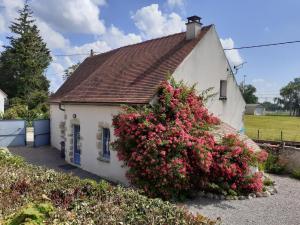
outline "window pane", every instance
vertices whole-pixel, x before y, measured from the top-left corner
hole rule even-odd
[[[226,98],[227,96],[227,81],[225,80],[221,80],[220,83],[220,97],[222,98]]]
[[[103,157],[108,158],[110,157],[109,142],[110,144],[110,130],[107,128],[103,128],[103,154],[102,152],[103,156]]]

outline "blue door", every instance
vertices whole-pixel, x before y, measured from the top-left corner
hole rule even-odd
[[[73,128],[74,129],[73,132],[74,137],[73,135],[74,144],[73,142],[74,150],[74,163],[78,165],[80,165],[80,153],[81,153],[79,144],[80,142],[80,125],[74,125]]]
[[[46,145],[50,145],[50,120],[48,119],[45,119],[41,120],[35,120],[33,121],[34,133],[34,147],[37,147]]]

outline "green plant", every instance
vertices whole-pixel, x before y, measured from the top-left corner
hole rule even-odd
[[[3,115],[3,119],[23,119],[27,118],[28,110],[26,105],[13,105],[13,106],[9,108],[5,111]]]
[[[239,194],[235,193],[237,192],[231,189],[228,190],[228,195],[231,196],[236,196]]]
[[[17,225],[26,224],[31,225],[29,224],[36,225],[40,225],[45,224],[44,220],[49,217],[51,212],[54,210],[53,206],[49,203],[41,203],[39,204],[29,204],[27,205],[22,209],[18,212],[14,214],[10,218],[5,221],[4,220],[4,225]]]
[[[264,164],[264,168],[266,172],[277,174],[281,174],[285,173],[285,165],[284,165],[279,162],[279,158],[278,156],[271,153],[269,153],[268,157]]]
[[[291,174],[292,177],[300,180],[300,169],[294,169]]]
[[[269,178],[267,177],[266,177],[263,182],[264,185],[266,186],[270,186],[274,185],[275,182]]]
[[[3,114],[1,112],[0,119],[5,119],[9,120],[14,119],[21,119],[26,120],[29,126],[32,125],[32,121],[36,119],[48,119],[49,117],[49,106],[46,105],[46,103],[42,103],[38,105],[37,104],[36,108],[29,110],[27,105],[21,105],[19,104],[13,105],[6,110]]]
[[[0,151],[0,224],[10,225],[29,224],[103,224],[111,225],[120,224],[134,225],[149,224],[171,224],[194,225],[212,225],[217,223],[201,215],[193,215],[186,210],[168,202],[163,201],[159,199],[151,199],[144,196],[135,190],[118,186],[113,186],[107,182],[103,181],[98,182],[88,179],[81,180],[80,178],[74,176],[35,166],[28,164],[17,157],[11,154],[6,149]],[[19,191],[12,191],[15,189]]]

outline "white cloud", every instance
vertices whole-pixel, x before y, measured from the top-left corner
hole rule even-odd
[[[3,49],[3,47],[2,47],[4,43],[0,40],[0,53]]]
[[[6,29],[6,25],[4,17],[0,14],[0,33],[5,31]]]
[[[111,25],[111,26],[107,31],[105,34],[98,36],[98,40],[91,42],[78,46],[69,46],[65,48],[64,47],[64,52],[66,52],[66,54],[85,54],[89,53],[89,52],[92,48],[94,52],[98,53],[102,53],[113,49],[116,48],[136,43],[143,41],[142,40],[140,36],[132,33],[126,34],[122,31],[113,25]],[[81,60],[80,61],[86,57],[86,55],[79,58],[81,58]]]
[[[92,48],[94,52],[103,52],[111,50],[111,49],[105,41],[103,41],[99,40],[94,42],[88,43],[78,46],[73,46],[66,49],[65,50],[66,53],[69,54],[85,54],[89,53],[89,52]]]
[[[39,19],[37,19],[36,22],[37,25],[40,30],[40,33],[42,37],[47,44],[47,46],[51,49],[65,48],[65,47],[70,45],[70,43],[68,39],[64,38],[64,36],[58,32],[52,29],[46,22],[42,21]]]
[[[50,0],[52,1],[44,0],[32,0],[31,5],[36,15],[43,20],[52,25],[52,27],[61,32],[83,33],[90,34],[103,34],[105,30],[104,22],[100,20],[100,11],[99,6],[105,4],[105,1],[101,0]]]
[[[137,43],[142,41],[142,39],[140,36],[133,33],[126,34],[118,28],[113,25],[111,25],[111,26],[104,35],[103,34],[102,40],[106,42],[111,48],[115,48],[123,46]]]
[[[100,6],[108,4],[107,3],[107,1],[105,0],[92,0],[93,3]]]
[[[167,0],[168,7],[169,5],[171,8],[178,7],[182,7],[184,4],[185,0]]]
[[[231,50],[225,51],[225,53],[231,65],[236,66],[242,64],[244,61],[241,56],[238,50],[234,49],[235,50]],[[220,39],[222,45],[224,49],[229,49],[234,48],[234,40],[233,42],[232,38],[227,38],[225,39]]]
[[[69,56],[65,56],[63,60],[65,61],[66,67],[69,67],[75,64],[71,59]]]
[[[47,75],[47,77],[50,81],[50,90],[53,92],[55,92],[63,82],[63,78],[62,76],[64,73],[64,68],[60,63],[56,62],[52,62],[49,67],[50,74]]]
[[[146,38],[152,38],[183,31],[185,28],[184,22],[178,14],[174,13],[164,14],[159,8],[158,4],[155,4],[141,8],[132,17],[136,26],[139,28],[140,34],[130,33],[126,33],[113,25],[106,27],[100,17],[100,7],[106,4],[106,0],[53,0],[49,1],[43,0],[31,0],[29,3],[34,12],[34,17],[42,37],[54,56],[55,53],[66,54],[88,54],[91,49],[98,53],[105,52],[122,46],[140,42]],[[53,57],[53,61],[50,65],[47,71],[48,77],[51,82],[51,90],[54,91],[63,83],[62,77],[64,69],[76,63],[84,60],[88,55],[77,56]],[[18,17],[18,10],[24,6],[24,0],[0,0],[0,32],[5,36],[5,32],[9,32],[8,27],[13,20]],[[91,42],[80,45],[73,45],[69,39],[63,35],[72,33],[91,34],[97,39]],[[178,5],[180,1],[169,4]]]
[[[142,8],[136,11],[136,13],[132,17],[137,27],[141,32],[142,36],[147,39],[149,38],[153,38],[162,36],[183,31],[185,28],[185,23],[179,15],[175,13],[167,14],[163,14],[159,8],[159,4],[153,4]]]
[[[8,32],[9,30],[8,28],[11,21],[15,19],[18,15],[18,10],[22,8],[23,6],[23,0],[0,0],[0,33],[4,32]]]

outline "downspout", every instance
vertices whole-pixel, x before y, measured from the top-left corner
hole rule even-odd
[[[62,105],[63,104],[59,103],[59,108],[61,111],[65,111],[64,107],[63,109],[62,106]]]

